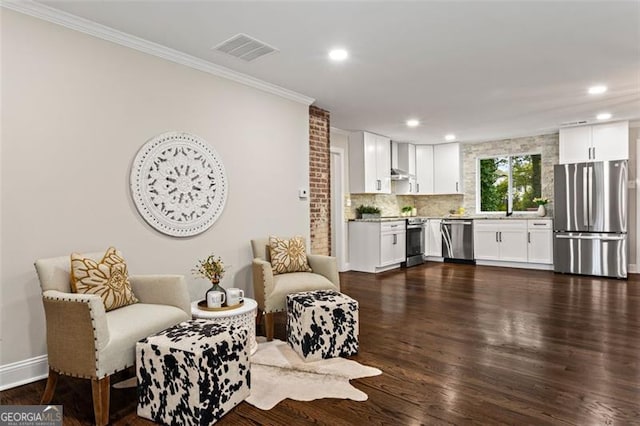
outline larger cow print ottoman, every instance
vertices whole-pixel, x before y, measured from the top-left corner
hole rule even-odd
[[[331,290],[316,290],[291,294],[287,295],[287,339],[290,346],[306,361],[312,361],[334,357],[355,355],[358,351],[358,336],[359,332],[358,315],[358,302],[344,294]]]
[[[230,410],[250,395],[250,366],[248,358],[248,330],[244,327],[213,323],[209,320],[191,320],[179,324],[142,340],[136,344],[136,365],[138,385],[138,415],[159,423],[175,425],[209,425],[214,423]]]

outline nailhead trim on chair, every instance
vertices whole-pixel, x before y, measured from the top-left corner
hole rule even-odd
[[[98,377],[99,365],[99,358],[98,360],[99,349],[97,346],[97,337],[95,333],[96,327],[95,319],[92,308],[87,299],[75,299],[60,297],[54,297],[43,295],[44,298],[48,300],[62,301],[76,303],[83,303],[88,305],[89,309],[90,317],[94,334],[94,341],[95,363],[95,376],[85,376],[75,375],[54,369],[54,371],[57,371],[62,374],[74,377],[87,378],[89,379]],[[108,374],[105,374],[104,377],[108,376]]]

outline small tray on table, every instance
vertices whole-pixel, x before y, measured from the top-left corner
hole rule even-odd
[[[229,306],[225,306],[217,308],[211,308],[207,306],[207,304],[206,300],[202,300],[198,302],[198,308],[205,311],[210,311],[215,312],[220,311],[224,311],[236,309],[242,307],[244,303],[244,301],[242,301],[238,304],[233,305]]]

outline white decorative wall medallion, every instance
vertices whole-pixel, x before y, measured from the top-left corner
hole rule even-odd
[[[153,228],[165,234],[178,237],[192,236],[203,232],[213,224],[223,211],[227,195],[227,181],[224,167],[215,150],[199,137],[185,132],[168,132],[152,138],[141,147],[133,162],[130,178],[131,193],[139,213]]]

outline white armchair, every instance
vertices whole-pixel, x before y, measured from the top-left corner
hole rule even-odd
[[[307,254],[307,260],[313,272],[294,272],[274,275],[272,270],[268,238],[251,240],[253,255],[254,259],[252,263],[254,295],[258,304],[259,311],[264,315],[266,337],[270,342],[274,338],[274,313],[285,311],[286,307],[286,295],[297,292],[326,289],[340,291],[339,274],[335,257],[328,256]]]
[[[92,392],[96,425],[106,425],[109,421],[109,397],[110,375],[134,365],[136,341],[190,318],[190,300],[184,277],[180,275],[161,275],[129,276],[133,291],[140,302],[107,312],[99,295],[71,293],[70,284],[70,256],[52,258],[36,260],[35,264],[41,287],[46,320],[49,375],[41,404],[47,404],[52,400],[59,374],[90,379],[92,384]],[[103,252],[85,255],[90,258],[101,259]]]

